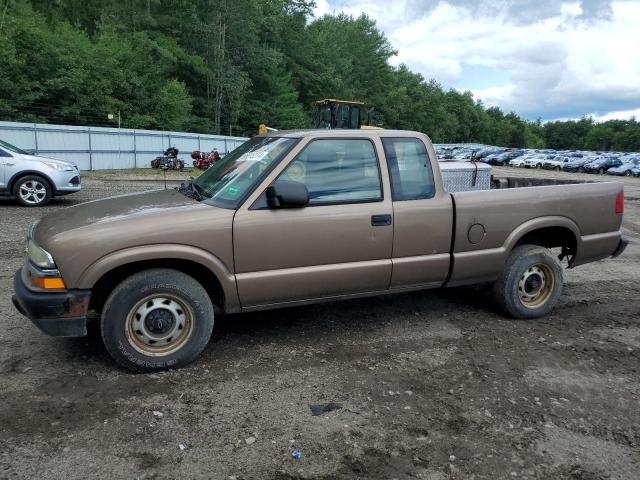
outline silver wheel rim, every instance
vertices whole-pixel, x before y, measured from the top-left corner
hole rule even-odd
[[[518,295],[523,307],[534,309],[543,306],[548,300],[552,294],[555,282],[555,278],[551,269],[546,264],[536,264],[529,267],[522,275],[518,283]]]
[[[144,298],[135,305],[128,314],[125,328],[128,341],[133,348],[144,355],[157,357],[169,355],[181,349],[191,337],[194,327],[194,315],[192,309],[181,299],[173,295],[165,293],[158,293]]]
[[[46,196],[47,193],[45,185],[39,181],[35,180],[28,180],[20,184],[19,189],[19,196],[25,203],[34,205],[42,202]]]

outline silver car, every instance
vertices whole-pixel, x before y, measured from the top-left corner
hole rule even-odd
[[[81,190],[80,179],[80,172],[75,164],[54,159],[32,155],[6,142],[0,140],[0,195],[11,196],[15,198],[19,204],[29,207],[34,207],[46,205],[52,197],[66,195]]]

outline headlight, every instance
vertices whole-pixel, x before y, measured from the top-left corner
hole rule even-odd
[[[74,171],[74,169],[71,165],[58,163],[56,162],[48,162],[44,161],[40,163],[42,163],[50,167],[51,168],[62,171]]]
[[[56,266],[52,256],[46,251],[37,245],[31,238],[28,242],[26,252],[27,256],[32,263],[37,266],[41,268],[48,269],[52,269],[56,268]]]

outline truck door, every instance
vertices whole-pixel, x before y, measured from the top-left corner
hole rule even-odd
[[[277,178],[304,183],[309,191],[310,203],[302,208],[268,209],[264,192],[252,205],[245,205],[236,212],[233,225],[235,268],[239,297],[244,308],[387,290],[391,279],[391,252],[393,240],[392,209],[391,199],[383,194],[383,184],[375,145],[371,139],[319,138],[310,141],[289,163]]]
[[[451,196],[442,190],[439,170],[434,173],[425,143],[419,138],[404,137],[394,138],[384,136],[382,140],[390,176],[394,215],[394,235],[392,260],[393,268],[391,289],[430,287],[440,286],[447,279],[450,263],[450,252],[453,224],[453,207]],[[437,161],[434,155],[433,162]]]

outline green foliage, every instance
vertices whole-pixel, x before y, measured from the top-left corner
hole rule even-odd
[[[385,127],[425,131],[436,142],[479,142],[503,146],[544,148],[640,150],[640,124],[634,120],[597,123],[590,119],[564,122],[530,122],[475,100],[471,93],[444,89],[436,80],[426,79],[402,65],[393,68],[388,61],[397,53],[372,19],[363,14],[356,18],[342,14],[312,19],[313,0],[1,0],[0,57],[0,119],[7,120],[115,126],[117,121],[107,117],[120,112],[123,127],[182,130],[239,135],[254,135],[260,122],[279,129],[311,127],[315,101],[324,98],[359,99],[375,109],[374,120]]]

